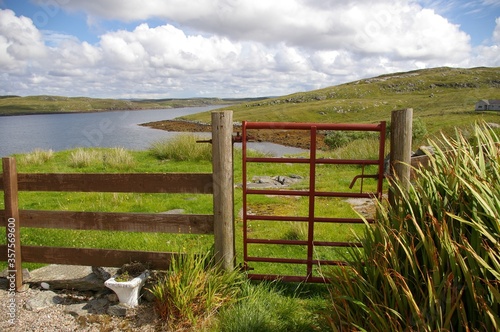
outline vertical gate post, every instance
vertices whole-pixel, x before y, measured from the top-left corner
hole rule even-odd
[[[18,187],[16,163],[14,158],[7,157],[2,159],[3,169],[4,195],[6,234],[7,259],[8,273],[9,280],[11,275],[15,276],[15,285],[16,291],[21,291],[23,281],[21,255],[20,232],[18,201]]]
[[[230,270],[235,267],[235,253],[233,193],[233,155],[232,140],[233,128],[232,111],[215,111],[211,113],[212,127],[212,152],[213,174],[214,225],[215,257],[216,261],[220,263],[223,269]]]
[[[390,164],[392,177],[400,181],[403,190],[409,189],[410,182],[412,137],[412,125],[413,109],[410,108],[406,109],[393,111],[391,115],[391,128],[390,151]],[[394,190],[389,190],[388,197],[390,204],[394,204],[396,199]]]

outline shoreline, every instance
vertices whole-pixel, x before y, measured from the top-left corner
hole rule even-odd
[[[286,146],[304,149],[310,149],[310,136],[309,131],[297,130],[285,130],[275,129],[273,130],[248,130],[248,135],[251,141],[262,142],[268,142]],[[175,119],[173,120],[163,120],[139,124],[142,126],[166,131],[177,132],[189,132],[193,133],[200,132],[211,132],[212,129],[210,124],[201,123],[192,121]],[[325,134],[322,132],[317,132],[317,148],[320,150],[326,150],[330,148],[324,143]],[[233,133],[241,132],[241,125],[233,125]]]
[[[174,107],[170,107],[162,107],[154,108],[150,107],[146,108],[119,109],[100,109],[86,110],[64,111],[55,111],[53,112],[49,111],[43,112],[35,112],[13,113],[6,114],[4,113],[0,113],[0,117],[3,116],[15,116],[38,115],[48,115],[71,114],[94,113],[110,112],[131,111],[157,110],[166,109],[172,109],[192,107],[193,106]]]

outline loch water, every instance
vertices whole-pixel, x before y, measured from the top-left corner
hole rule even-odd
[[[172,138],[179,134],[178,132],[169,132],[142,126],[139,124],[155,121],[168,120],[186,115],[213,110],[221,106],[192,107],[148,110],[118,111],[83,113],[47,114],[8,116],[0,116],[0,158],[18,153],[25,153],[38,149],[60,151],[80,147],[121,147],[133,150],[140,150],[147,149],[151,143],[160,139]],[[302,150],[269,143],[251,143],[249,147],[257,150],[275,155],[281,155],[285,153],[296,153]]]

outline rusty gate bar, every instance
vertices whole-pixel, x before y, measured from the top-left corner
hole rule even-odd
[[[316,175],[316,148],[317,126],[310,126],[310,153],[309,157],[310,161],[310,168],[309,172],[310,176],[309,183],[309,205],[308,228],[307,253],[307,275],[311,277],[313,270],[313,262],[312,264],[313,256],[314,228],[315,207]]]
[[[364,221],[359,218],[328,218],[315,216],[315,197],[364,198],[382,197],[382,193],[384,174],[384,156],[386,122],[381,122],[377,124],[342,124],[275,122],[243,122],[242,124],[242,143],[243,163],[242,167],[243,213],[243,252],[244,268],[249,269],[248,262],[255,262],[301,264],[306,265],[306,276],[300,276],[261,274],[248,274],[249,279],[260,280],[280,280],[294,282],[325,282],[325,278],[313,276],[313,266],[318,265],[346,265],[346,261],[330,260],[322,260],[314,259],[314,247],[360,247],[360,243],[350,242],[314,241],[314,223],[343,223],[358,224]],[[334,159],[317,158],[316,151],[317,130],[364,131],[380,132],[378,160]],[[247,145],[248,129],[295,130],[310,130],[310,147],[309,158],[252,157],[247,157]],[[292,163],[309,164],[309,191],[291,190],[247,189],[247,163],[253,162],[286,163]],[[278,216],[248,215],[248,209],[247,196],[252,194],[267,195],[308,196],[308,215],[299,217],[293,216]],[[343,165],[361,165],[363,169],[363,174],[355,177],[351,184],[351,189],[358,178],[362,179],[360,193],[350,192],[316,192],[316,168],[318,164]],[[253,239],[248,237],[248,222],[253,220],[268,221],[280,221],[307,222],[308,235],[306,240]],[[307,257],[301,258],[256,257],[248,255],[248,244],[292,245],[307,246]],[[364,193],[362,189],[362,182],[364,178],[373,178],[377,180],[377,188],[375,193]],[[364,175],[364,167],[368,165],[378,165],[378,175]],[[368,222],[373,222],[373,219],[368,219]]]

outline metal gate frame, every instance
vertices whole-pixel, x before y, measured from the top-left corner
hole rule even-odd
[[[346,242],[336,242],[314,241],[314,226],[315,222],[328,223],[362,223],[363,219],[351,218],[320,218],[315,216],[315,197],[369,198],[381,198],[384,175],[384,158],[386,123],[382,121],[378,124],[342,124],[271,122],[243,122],[242,123],[242,157],[243,163],[242,167],[243,215],[243,252],[244,268],[250,271],[249,262],[257,262],[303,264],[307,266],[306,276],[274,275],[249,273],[248,278],[255,280],[278,280],[294,282],[311,282],[322,283],[326,280],[322,277],[312,276],[314,265],[346,265],[345,261],[317,260],[313,259],[313,252],[314,246],[346,247],[360,246],[360,243]],[[317,158],[316,149],[316,139],[318,130],[357,131],[371,131],[380,133],[379,155],[377,160],[354,160]],[[309,158],[247,157],[247,133],[249,129],[292,130],[303,130],[310,131],[310,147]],[[247,189],[247,163],[254,162],[283,163],[296,163],[309,164],[309,191]],[[362,165],[363,173],[352,180],[351,188],[357,179],[374,178],[378,181],[376,192],[370,193],[336,192],[322,192],[316,191],[316,167],[320,164],[355,165]],[[249,215],[247,207],[247,195],[266,195],[309,196],[309,214],[305,217]],[[308,237],[306,241],[294,240],[281,240],[248,238],[248,220],[289,221],[308,222]],[[297,258],[277,258],[248,256],[248,244],[262,244],[307,245],[307,258],[303,259]],[[378,174],[372,175],[364,175],[364,169],[365,165],[378,165]]]

